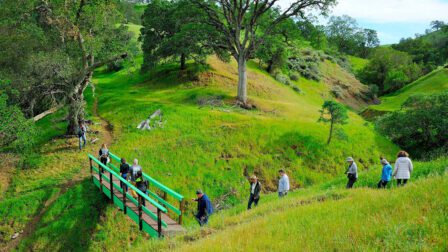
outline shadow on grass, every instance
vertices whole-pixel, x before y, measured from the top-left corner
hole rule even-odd
[[[48,209],[38,224],[33,234],[32,234],[20,244],[19,250],[56,251],[84,251],[88,249],[91,241],[92,233],[100,219],[101,214],[108,202],[88,178],[82,182],[69,189],[56,200]]]

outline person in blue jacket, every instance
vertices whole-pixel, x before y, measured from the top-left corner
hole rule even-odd
[[[197,190],[196,192],[197,198],[191,200],[198,202],[198,206],[197,207],[198,211],[195,217],[201,227],[202,226],[207,225],[209,216],[211,215],[213,211],[212,204],[210,200],[207,195],[202,192],[201,190]]]
[[[391,179],[392,175],[392,167],[386,159],[382,158],[381,161],[382,166],[383,164],[381,179],[378,184],[378,188],[386,188],[386,187],[388,183]]]

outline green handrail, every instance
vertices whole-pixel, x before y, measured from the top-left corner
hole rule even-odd
[[[149,181],[152,185],[154,185],[158,188],[172,196],[179,201],[181,201],[185,198],[182,195],[169,188],[153,178],[143,172],[143,175],[145,179]],[[118,162],[121,162],[121,158],[117,156],[109,151],[109,156],[113,159]]]
[[[168,212],[167,211],[167,209],[155,201],[145,194],[141,192],[141,191],[126,180],[124,179],[116,173],[102,163],[96,158],[90,154],[88,154],[89,158],[92,159],[92,160],[103,168],[128,186],[128,187],[137,192],[137,194],[144,198],[145,199],[153,205],[159,209],[164,213]]]

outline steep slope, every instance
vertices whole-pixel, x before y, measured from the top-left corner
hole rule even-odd
[[[371,106],[372,109],[384,111],[391,111],[399,109],[401,106],[410,96],[422,94],[423,95],[435,93],[446,90],[448,89],[448,69],[444,68],[435,71],[421,78],[390,95],[385,96],[381,98],[381,104],[377,105]]]
[[[255,173],[260,177],[267,191],[276,190],[277,169],[286,168],[290,174],[294,188],[312,185],[327,180],[345,169],[345,157],[352,155],[359,161],[361,170],[369,168],[381,154],[392,154],[397,150],[395,146],[380,136],[358,115],[350,112],[349,124],[343,126],[347,136],[337,137],[328,147],[325,143],[330,126],[317,123],[320,107],[324,99],[331,97],[327,84],[300,79],[296,84],[304,91],[300,95],[289,87],[277,82],[273,78],[253,64],[249,64],[249,93],[251,101],[257,105],[257,110],[247,111],[234,106],[237,78],[236,63],[226,64],[213,57],[208,60],[211,69],[199,69],[191,64],[187,72],[178,72],[178,65],[165,65],[148,74],[141,75],[138,68],[128,68],[116,73],[96,73],[95,81],[100,92],[100,114],[112,123],[117,140],[112,148],[117,154],[130,160],[138,158],[146,172],[188,197],[197,188],[203,188],[222,208],[238,202],[245,197],[245,176]],[[166,122],[164,127],[151,131],[138,131],[135,126],[157,109],[162,109]],[[187,204],[187,209],[194,209],[192,205]]]

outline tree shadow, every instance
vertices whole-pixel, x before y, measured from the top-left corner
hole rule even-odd
[[[88,178],[81,183],[70,188],[57,199],[47,210],[43,215],[33,234],[26,239],[21,243],[19,248],[23,250],[68,251],[87,251],[90,245],[92,234],[108,201],[103,196]]]

